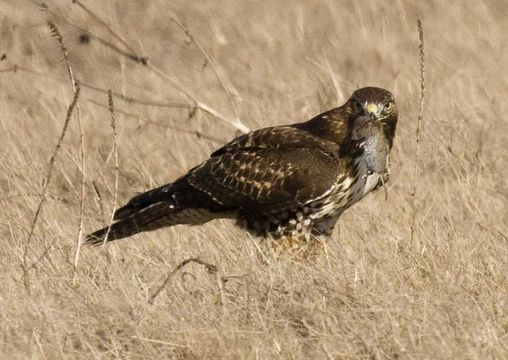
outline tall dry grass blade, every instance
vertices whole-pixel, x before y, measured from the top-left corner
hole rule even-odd
[[[141,64],[146,65],[147,65],[148,61],[147,57],[142,57],[140,56],[124,50],[120,48],[114,44],[88,32],[86,34],[91,38],[92,38],[99,43],[113,51],[119,54],[128,58],[129,59]]]
[[[115,173],[114,194],[113,207],[109,222],[108,228],[105,236],[103,242],[103,246],[106,244],[114,218],[114,215],[116,211],[118,199],[118,190],[119,172],[118,153],[117,149],[118,143],[118,138],[117,133],[115,112],[112,92],[109,89],[108,94],[108,107],[111,118],[111,124],[113,139],[113,149],[115,165]]]
[[[416,143],[415,160],[413,180],[411,195],[411,205],[412,209],[411,226],[411,233],[410,237],[412,245],[416,231],[417,214],[416,207],[417,182],[418,178],[418,165],[419,157],[420,135],[423,117],[425,89],[425,58],[424,37],[424,33],[421,20],[417,20],[417,25],[419,37],[419,46],[420,68],[419,80],[420,84],[420,96],[418,118],[416,132]]]
[[[59,150],[66,134],[71,117],[77,104],[80,92],[79,84],[75,83],[75,89],[72,101],[68,108],[64,123],[58,140],[48,164],[48,169],[44,181],[40,200],[35,213],[25,245],[23,253],[23,260],[21,265],[23,272],[23,280],[25,288],[30,295],[30,284],[29,271],[33,265],[29,265],[28,254],[36,225],[41,214],[46,197],[47,190],[51,179],[54,166]],[[40,259],[36,261],[43,260]]]
[[[74,269],[73,273],[72,284],[75,284],[80,251],[83,233],[83,227],[84,211],[86,192],[86,187],[85,180],[86,176],[85,167],[85,157],[84,134],[79,103],[76,101],[76,114],[78,123],[80,140],[80,150],[81,182],[80,205],[79,220],[76,243],[76,247],[74,259]],[[76,92],[79,86],[74,75],[70,61],[68,51],[65,45],[64,39],[55,23],[49,19],[47,23],[54,38],[56,38],[60,46],[60,49],[64,56],[64,61],[72,87],[74,93]],[[48,10],[47,6],[43,9]]]

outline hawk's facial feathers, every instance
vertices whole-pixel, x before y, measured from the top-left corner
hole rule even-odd
[[[385,134],[391,147],[392,140],[394,136],[397,121],[398,113],[394,97],[393,97],[392,93],[384,89],[376,87],[365,87],[355,91],[347,102],[349,108],[354,118],[368,115],[372,121],[378,121],[384,129]]]
[[[384,89],[375,87],[366,87],[355,91],[347,102],[350,104],[350,110],[355,116],[366,115],[370,115],[371,118],[380,120],[397,113],[395,101],[393,95],[388,91]]]

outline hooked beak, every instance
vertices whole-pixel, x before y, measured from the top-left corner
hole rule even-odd
[[[370,117],[373,120],[379,117],[379,108],[377,104],[371,103],[367,103],[365,109],[366,107],[366,112]]]

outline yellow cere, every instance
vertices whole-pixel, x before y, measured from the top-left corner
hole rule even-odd
[[[377,104],[371,103],[370,102],[367,106],[367,112],[371,114],[376,114],[378,112],[378,108]]]

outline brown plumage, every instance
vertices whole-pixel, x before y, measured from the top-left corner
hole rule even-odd
[[[343,211],[380,186],[387,180],[387,158],[392,146],[398,116],[394,99],[391,93],[381,88],[369,87],[357,90],[344,105],[321,114],[306,122],[289,125],[265,128],[241,136],[214,152],[208,160],[192,169],[174,182],[146,192],[133,198],[115,213],[115,221],[110,228],[106,227],[87,236],[86,243],[96,245],[102,244],[107,233],[107,241],[117,240],[141,232],[179,224],[197,225],[218,218],[234,218],[252,232],[269,240],[277,251],[293,251],[306,244],[313,234],[330,234],[336,222]]]

